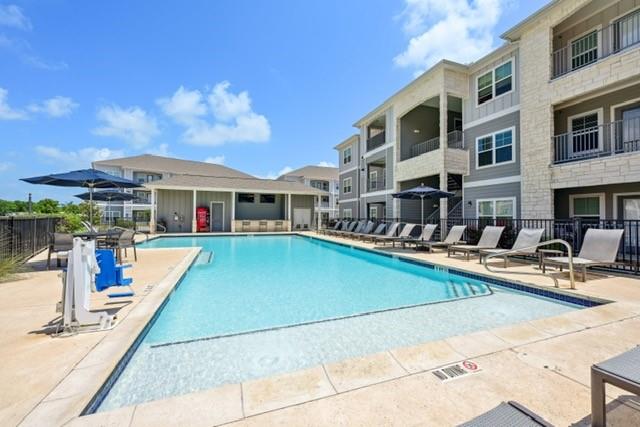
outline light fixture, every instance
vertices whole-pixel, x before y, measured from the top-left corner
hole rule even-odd
[[[413,129],[413,133],[418,134],[420,133],[420,129]]]

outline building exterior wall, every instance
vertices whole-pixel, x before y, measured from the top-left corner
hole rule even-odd
[[[485,199],[500,199],[515,198],[514,213],[514,217],[519,218],[524,218],[521,214],[521,206],[520,183],[516,182],[509,183],[477,187],[465,187],[463,199],[463,214],[464,218],[477,218],[477,201]]]
[[[187,190],[169,190],[159,189],[157,192],[157,215],[156,217],[158,222],[164,222],[167,228],[167,232],[191,232],[192,228],[193,214],[193,191]],[[178,221],[173,220],[176,215],[178,217]]]
[[[574,195],[595,194],[602,194],[604,197],[604,215],[601,219],[622,219],[621,198],[615,196],[635,194],[640,198],[640,185],[637,183],[627,183],[623,184],[614,184],[583,187],[565,188],[556,190],[554,195],[555,203],[556,217],[561,218],[571,218],[570,201],[570,196]]]
[[[211,202],[224,202],[224,224],[223,231],[231,231],[232,215],[232,205],[233,201],[231,192],[221,192],[201,191],[197,191],[196,196],[196,207],[204,207],[211,208]]]
[[[236,193],[235,219],[240,220],[280,220],[285,219],[286,205],[285,199],[286,195],[278,194],[275,195],[275,203],[260,203],[260,193],[254,193],[254,203],[240,202],[239,199],[241,193]],[[314,199],[310,196],[312,200]]]

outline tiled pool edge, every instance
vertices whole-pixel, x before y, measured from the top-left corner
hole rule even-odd
[[[507,280],[480,273],[473,273],[457,268],[450,267],[427,261],[420,260],[412,257],[401,254],[392,254],[379,250],[355,245],[323,237],[296,233],[298,236],[366,252],[373,253],[405,262],[433,269],[439,269],[476,280],[485,281],[491,284],[560,301],[588,308],[610,303],[614,301],[583,295],[574,295],[562,289],[557,289],[551,290],[531,284],[522,282],[518,280]]]

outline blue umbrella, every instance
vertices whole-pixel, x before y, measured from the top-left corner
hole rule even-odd
[[[455,194],[447,191],[439,190],[422,184],[416,187],[392,194],[393,198],[406,199],[421,200],[421,224],[424,229],[424,198],[449,198],[455,196]]]
[[[127,179],[111,175],[95,169],[83,169],[64,173],[54,174],[28,178],[22,178],[23,181],[34,184],[40,184],[67,187],[80,187],[89,188],[89,200],[92,207],[93,195],[94,188],[104,189],[113,188],[135,188],[141,186],[137,183]],[[92,222],[93,209],[90,207],[90,222]]]

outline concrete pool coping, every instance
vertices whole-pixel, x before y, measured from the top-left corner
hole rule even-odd
[[[624,322],[635,322],[640,315],[640,304],[632,304],[618,302],[550,318],[544,318],[487,331],[482,331],[406,348],[397,349],[341,362],[326,364],[303,370],[216,388],[81,417],[77,416],[102,385],[111,372],[197,256],[200,248],[191,248],[189,255],[143,301],[139,303],[117,328],[109,333],[107,339],[109,345],[97,345],[85,358],[100,361],[95,369],[85,366],[71,372],[24,420],[25,425],[51,424],[53,419],[62,424],[69,421],[74,425],[161,425],[179,421],[191,425],[216,425],[235,421],[256,419],[260,414],[272,414],[286,408],[292,408],[390,383],[423,376],[433,369],[470,358],[481,358],[504,352],[517,352],[520,348]],[[584,294],[579,291],[573,291],[577,295],[604,300],[603,296]],[[347,241],[351,245],[370,249],[373,245]],[[319,237],[328,241],[345,243],[344,239]],[[429,258],[415,258],[422,262],[438,264]],[[524,283],[548,289],[542,284]],[[449,269],[451,264],[439,264]],[[640,290],[635,298],[640,302]],[[412,258],[411,254],[401,254]]]

